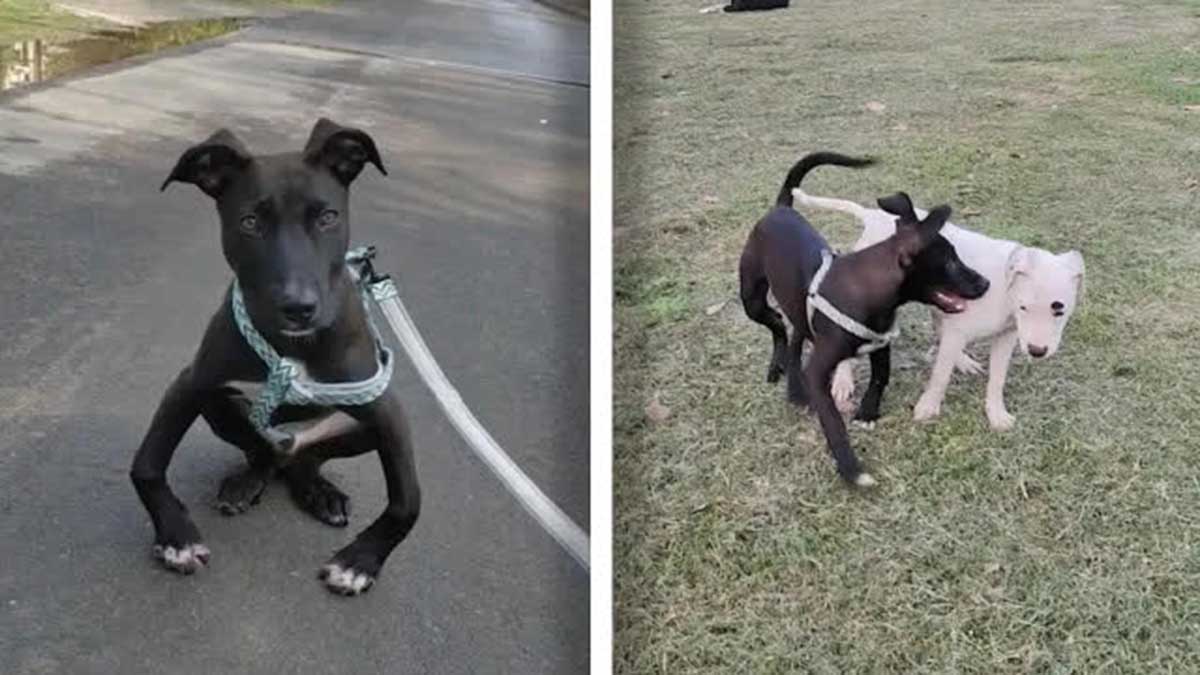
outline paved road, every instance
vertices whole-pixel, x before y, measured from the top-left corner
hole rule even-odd
[[[219,478],[241,460],[199,424],[181,446],[169,476],[213,548],[213,565],[195,577],[180,578],[159,570],[148,555],[151,527],[127,480],[128,463],[163,389],[191,353],[227,279],[210,203],[189,185],[156,190],[181,150],[220,125],[232,127],[253,150],[299,148],[317,115],[368,128],[381,146],[390,177],[366,169],[353,190],[353,239],[380,245],[382,267],[398,274],[405,300],[439,361],[477,416],[531,477],[582,526],[587,527],[588,405],[588,110],[586,25],[530,2],[428,2],[400,16],[384,2],[349,2],[336,12],[274,19],[226,41],[0,99],[0,488],[0,648],[6,673],[177,673],[376,672],[424,673],[583,672],[587,661],[588,576],[525,514],[471,454],[404,359],[397,369],[414,430],[425,500],[422,521],[389,561],[374,591],[356,600],[330,596],[314,578],[317,567],[383,507],[383,482],[373,457],[331,463],[330,475],[356,499],[350,531],[327,528],[293,508],[280,485],[244,517],[224,518],[209,507]],[[490,65],[480,45],[492,45],[501,55]]]

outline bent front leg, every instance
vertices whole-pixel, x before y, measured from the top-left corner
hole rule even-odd
[[[890,380],[890,346],[885,346],[870,353],[871,378],[863,399],[854,419],[872,426],[880,416],[880,409],[884,391]]]
[[[356,595],[370,588],[389,554],[411,531],[419,516],[421,499],[408,425],[393,385],[376,401],[360,408],[349,408],[345,411],[373,427],[378,437],[378,453],[387,488],[388,503],[383,513],[348,545],[336,553],[321,571],[321,577],[330,591],[346,595]]]
[[[151,517],[155,530],[154,554],[168,569],[189,575],[208,563],[209,550],[201,544],[201,537],[186,508],[171,490],[166,481],[166,470],[180,441],[200,413],[201,397],[195,386],[192,368],[188,367],[180,373],[164,395],[133,461],[130,477],[141,501]]]
[[[852,409],[851,397],[853,396],[855,385],[853,371],[854,359],[847,359],[838,364],[833,377],[831,388],[832,395],[840,411],[847,412]]]

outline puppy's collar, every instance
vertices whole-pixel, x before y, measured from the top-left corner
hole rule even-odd
[[[810,331],[815,335],[813,324],[814,311],[819,311],[842,329],[866,342],[856,350],[858,354],[867,354],[889,345],[899,334],[898,328],[894,328],[886,333],[878,333],[840,311],[819,294],[820,286],[833,261],[833,255],[828,249],[822,249],[822,264],[810,283],[807,300],[807,315]]]
[[[371,378],[356,382],[323,383],[312,380],[301,362],[279,354],[253,325],[246,309],[243,294],[235,277],[231,297],[232,312],[239,332],[267,367],[268,375],[264,388],[249,410],[248,418],[259,434],[279,450],[286,451],[291,447],[291,435],[270,426],[271,415],[282,405],[359,406],[372,402],[386,390],[392,376],[394,361],[392,351],[383,344],[370,313],[368,298],[370,291],[356,271],[351,267],[372,333],[377,345],[378,369]]]

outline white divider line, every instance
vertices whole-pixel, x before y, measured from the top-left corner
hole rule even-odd
[[[586,571],[590,571],[588,535],[541,491],[505,452],[469,410],[432,355],[399,297],[395,296],[377,303],[414,365],[448,417],[480,459],[486,464],[520,503],[543,527]]]

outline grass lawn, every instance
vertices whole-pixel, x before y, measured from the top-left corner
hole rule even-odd
[[[615,449],[616,662],[625,673],[737,672],[1200,673],[1200,222],[1200,2],[996,2],[948,0],[849,2],[798,0],[789,10],[737,15],[696,13],[706,2],[619,0],[615,3],[616,322]],[[883,163],[867,170],[820,167],[804,183],[811,193],[867,202],[903,188],[923,207],[949,201],[959,225],[1057,251],[1079,248],[1087,261],[1086,291],[1057,356],[1042,364],[1018,356],[1010,372],[1006,401],[1017,427],[1005,435],[990,432],[983,409],[984,379],[956,374],[937,422],[916,425],[910,414],[930,370],[924,355],[933,342],[926,309],[906,307],[882,422],[873,432],[851,427],[851,442],[882,484],[865,495],[839,485],[816,420],[786,404],[783,387],[763,383],[771,343],[767,330],[745,318],[737,298],[737,259],[750,227],[769,205],[788,168],[800,155],[820,148],[876,156]],[[853,243],[858,228],[848,215],[806,213],[837,247]]]
[[[45,40],[59,40],[76,37],[93,30],[111,28],[111,24],[99,20],[83,18],[57,8],[54,4],[45,0],[0,0],[0,46],[19,41],[37,38]],[[298,9],[327,7],[336,4],[337,0],[231,0],[231,4],[239,4],[266,7],[293,7]]]
[[[0,46],[6,46],[10,43],[37,38],[48,40],[68,38],[82,34],[93,28],[104,27],[103,22],[83,18],[55,8],[51,3],[41,0],[0,0]]]

